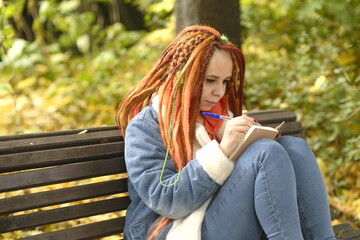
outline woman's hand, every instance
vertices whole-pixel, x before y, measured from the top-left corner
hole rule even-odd
[[[230,120],[227,120],[222,138],[220,145],[220,147],[224,154],[229,157],[236,149],[241,138],[242,139],[243,138],[251,126],[258,123],[254,118],[249,117],[245,115],[239,117],[237,117]]]

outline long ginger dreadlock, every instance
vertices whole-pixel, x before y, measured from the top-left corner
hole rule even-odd
[[[167,147],[177,169],[179,171],[193,158],[193,151],[192,147],[195,134],[195,127],[197,119],[200,113],[200,101],[202,90],[202,86],[205,78],[207,67],[215,49],[223,50],[231,54],[233,62],[233,67],[232,78],[228,84],[226,92],[227,104],[226,108],[232,111],[236,117],[242,115],[243,91],[245,64],[244,56],[239,49],[229,42],[214,29],[206,26],[192,26],[184,29],[163,52],[155,63],[153,67],[149,72],[139,83],[124,99],[119,106],[116,117],[117,123],[120,128],[123,135],[130,120],[146,106],[150,104],[156,94],[159,98],[159,107],[158,116],[161,135],[164,143]],[[151,234],[148,239],[155,239],[166,225],[173,220],[163,217],[151,229]]]

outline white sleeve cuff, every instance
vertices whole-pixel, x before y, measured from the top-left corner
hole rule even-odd
[[[207,144],[200,149],[196,153],[196,157],[199,162],[203,168],[214,181],[220,185],[224,183],[234,169],[234,162],[229,160],[224,154],[220,148],[220,147],[216,140],[213,140]]]

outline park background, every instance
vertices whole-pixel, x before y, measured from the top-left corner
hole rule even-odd
[[[223,1],[205,0],[70,0],[66,1],[38,0],[0,1],[0,135],[6,135],[114,125],[116,109],[123,96],[145,75],[157,57],[170,42],[182,26],[192,22],[206,23],[217,18],[216,13],[225,16],[216,27],[233,30],[226,34],[244,51],[247,62],[245,92],[245,105],[247,110],[285,109],[295,112],[304,127],[308,141],[316,155],[326,182],[331,207],[339,213],[335,223],[349,222],[356,228],[360,227],[360,26],[360,0],[354,0],[230,0],[225,5]],[[15,233],[16,237],[35,234],[38,229]],[[14,236],[8,236],[0,236],[0,239],[10,239]],[[192,10],[184,14],[184,10]]]

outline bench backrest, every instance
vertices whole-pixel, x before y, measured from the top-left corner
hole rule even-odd
[[[0,234],[14,234],[20,236],[31,236],[25,239],[94,239],[117,234],[120,238],[123,230],[125,210],[130,202],[127,192],[127,177],[124,159],[124,142],[115,126],[101,127],[34,134],[26,134],[0,137]],[[248,115],[257,119],[261,124],[274,127],[284,120],[286,123],[282,130],[283,134],[304,137],[303,129],[300,123],[296,122],[296,116],[291,112],[280,110],[250,112]]]

